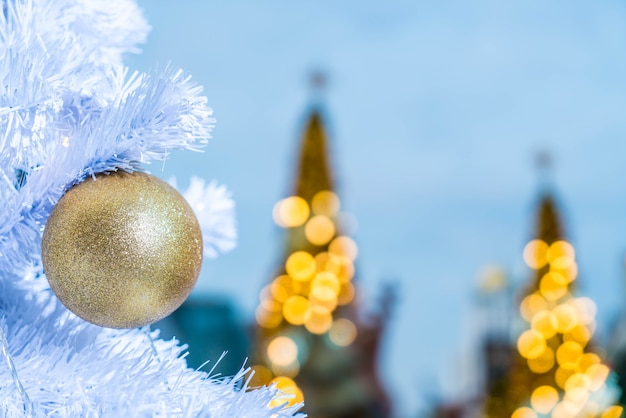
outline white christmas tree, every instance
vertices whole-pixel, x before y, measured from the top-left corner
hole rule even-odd
[[[42,268],[41,245],[44,226],[57,201],[74,185],[103,172],[140,171],[152,160],[163,160],[174,149],[199,149],[209,137],[214,122],[201,89],[179,70],[170,68],[148,74],[130,74],[122,62],[122,54],[137,51],[137,45],[144,41],[149,28],[135,3],[130,0],[0,0],[0,211],[0,416],[108,417],[156,416],[163,417],[248,417],[293,416],[300,405],[269,408],[282,394],[274,388],[247,389],[244,370],[232,378],[214,379],[208,373],[187,369],[183,347],[176,341],[158,340],[158,331],[143,329],[110,329],[92,325],[68,311],[50,289]],[[232,247],[234,240],[231,199],[223,187],[194,181],[186,196],[199,217],[207,256]]]

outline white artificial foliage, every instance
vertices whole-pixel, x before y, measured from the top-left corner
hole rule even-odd
[[[225,186],[213,181],[206,185],[204,180],[192,175],[188,189],[182,194],[192,208],[199,222],[202,232],[204,251],[205,257],[214,258],[221,253],[227,252],[233,249],[236,245],[237,236],[234,210],[235,204],[230,192]],[[169,183],[175,186],[176,182],[173,178]]]
[[[110,170],[140,171],[145,163],[165,159],[172,149],[198,149],[209,139],[214,120],[200,87],[178,69],[170,68],[145,74],[129,73],[122,63],[123,54],[138,51],[138,44],[144,41],[149,27],[132,0],[0,0],[0,215],[0,417],[44,416],[61,417],[249,417],[294,416],[299,406],[268,409],[269,400],[282,395],[273,388],[245,389],[244,370],[232,378],[217,380],[204,372],[187,369],[183,347],[176,341],[158,340],[158,331],[105,329],[88,323],[69,312],[50,290],[41,267],[41,236],[48,215],[65,190],[86,177]],[[192,180],[191,200],[197,209],[211,255],[230,249],[235,239],[232,201],[224,187]],[[197,208],[202,202],[206,203],[204,210]]]

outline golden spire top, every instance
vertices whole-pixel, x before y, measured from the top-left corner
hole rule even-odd
[[[551,194],[544,194],[540,201],[537,219],[536,221],[537,231],[536,238],[541,239],[549,245],[554,242],[564,238],[563,235],[560,216],[557,209],[553,198]]]
[[[334,190],[334,184],[331,173],[329,161],[327,138],[320,110],[314,109],[308,118],[302,140],[295,189],[295,194],[310,202],[314,195],[319,192],[325,190]]]
[[[540,199],[536,223],[536,238],[544,241],[549,245],[556,241],[564,238],[562,230],[561,221],[553,196],[550,178],[553,162],[552,154],[546,150],[541,150],[536,153],[535,160],[536,167],[539,178],[542,197]]]

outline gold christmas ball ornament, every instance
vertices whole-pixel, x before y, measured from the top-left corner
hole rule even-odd
[[[43,231],[42,254],[44,270],[53,291],[69,310],[91,323],[110,328],[133,328],[153,323],[171,313],[185,301],[195,284],[201,268],[203,247],[200,227],[193,211],[181,194],[165,182],[153,176],[142,173],[115,172],[90,178],[68,190],[53,209]]]

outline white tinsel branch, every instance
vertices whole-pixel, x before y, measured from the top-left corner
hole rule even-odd
[[[248,417],[294,416],[299,406],[269,409],[269,401],[281,395],[272,387],[246,391],[243,371],[231,378],[217,380],[203,372],[187,369],[183,347],[176,341],[159,341],[157,331],[104,329],[88,323],[69,312],[50,290],[41,267],[41,234],[49,213],[66,189],[90,175],[109,170],[136,170],[156,159],[164,159],[174,149],[198,149],[209,139],[214,120],[200,87],[175,67],[146,74],[129,73],[122,63],[122,54],[137,51],[149,28],[133,0],[0,0],[0,201],[0,329],[0,415],[7,417],[35,416],[70,417]],[[228,250],[235,241],[232,200],[223,186],[204,185],[193,179],[189,200],[193,202],[206,234],[209,253]]]

